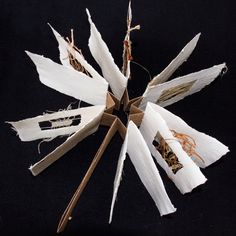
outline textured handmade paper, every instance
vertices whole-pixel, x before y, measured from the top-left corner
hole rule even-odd
[[[88,18],[90,25],[90,32],[91,34],[89,40],[89,48],[94,58],[101,68],[102,69],[102,73],[105,79],[108,81],[112,91],[116,97],[120,100],[122,97],[126,88],[127,84],[127,79],[121,72],[115,63],[113,58],[106,44],[103,40],[100,34],[95,25],[92,21],[89,11],[87,9]]]
[[[170,105],[184,98],[189,95],[193,94],[199,91],[212,82],[219,76],[226,67],[225,63],[213,66],[207,69],[202,70],[198,72],[192,73],[185,76],[179,77],[170,81],[160,84],[148,87],[148,88],[143,95],[143,99],[141,103],[140,108],[144,110],[147,103],[148,102],[156,103],[163,107]],[[168,90],[174,93],[169,93],[169,97],[166,99],[160,99],[163,95],[164,92],[165,94]],[[192,85],[184,90],[180,88],[186,86],[186,84]]]
[[[191,127],[184,121],[179,117],[165,109],[157,105],[151,104],[150,105],[155,112],[158,112],[165,121],[167,125],[170,130],[174,130],[177,132],[185,134],[189,136],[195,141],[196,145],[196,150],[195,150],[203,160],[202,162],[199,158],[193,157],[192,156],[192,160],[199,166],[204,168],[210,165],[215,162],[219,159],[229,151],[228,147],[223,144],[216,139],[210,136],[198,131],[195,129]]]
[[[182,194],[190,192],[196,187],[205,183],[207,179],[201,171],[200,167],[206,167],[218,160],[230,150],[216,139],[189,127],[182,119],[163,108],[180,100],[187,96],[199,91],[220,75],[226,67],[225,63],[218,65],[168,81],[173,74],[189,57],[195,48],[200,37],[200,33],[195,36],[181,51],[164,70],[151,80],[142,96],[129,100],[127,85],[128,80],[131,76],[130,63],[133,59],[131,47],[130,33],[134,30],[140,29],[139,25],[132,27],[131,23],[132,19],[131,2],[129,2],[127,17],[127,30],[123,43],[123,66],[121,70],[117,66],[106,44],[91,18],[90,13],[86,9],[90,28],[90,35],[88,43],[91,54],[102,70],[102,76],[88,63],[84,57],[81,49],[75,45],[74,34],[71,29],[71,39],[62,37],[50,24],[53,33],[58,43],[61,65],[45,57],[30,52],[26,52],[36,66],[40,81],[47,86],[64,94],[93,105],[89,107],[74,109],[68,109],[15,122],[9,122],[17,133],[22,141],[30,141],[38,139],[50,140],[59,136],[69,136],[63,143],[39,161],[31,165],[29,169],[34,176],[39,174],[77,145],[82,140],[96,131],[101,124],[110,127],[83,179],[76,190],[64,212],[59,222],[57,232],[62,232],[70,218],[73,210],[104,152],[114,135],[118,132],[124,140],[119,157],[114,183],[109,222],[111,223],[127,153],[141,181],[155,203],[161,215],[169,214],[176,211],[168,196],[157,168],[161,166]],[[122,123],[119,118],[111,114],[114,110],[122,107],[129,115],[127,129]],[[147,71],[141,64],[133,61],[143,69]],[[108,91],[108,85],[110,86],[112,93]]]
[[[67,67],[56,63],[49,59],[39,55],[27,52],[28,56],[29,56],[36,66],[39,76],[41,82],[47,86],[56,90],[64,94],[71,96],[75,98],[86,102],[93,105],[105,105],[106,103],[108,85],[107,81],[94,79],[88,76],[83,73]]]
[[[22,141],[30,141],[39,139],[43,139],[54,138],[59,136],[70,135],[80,130],[89,123],[97,117],[101,117],[104,111],[105,107],[104,105],[98,105],[94,106],[82,108],[67,110],[56,112],[50,114],[46,114],[32,118],[30,118],[15,122],[9,122],[14,128]]]
[[[187,60],[195,48],[201,34],[199,33],[185,46],[177,56],[176,58],[171,61],[171,62],[161,73],[154,77],[152,81],[150,82],[148,86],[152,86],[166,82],[175,71]]]
[[[110,214],[110,223],[112,218],[114,203],[117,195],[118,189],[120,182],[124,164],[126,152],[128,153],[131,160],[142,182],[154,201],[161,215],[164,215],[172,213],[176,211],[169,198],[167,194],[163,183],[156,166],[146,143],[136,125],[131,121],[130,121],[127,128],[127,132],[125,140],[123,145],[118,163],[116,175],[114,185],[114,189],[112,202]]]
[[[104,80],[104,78],[87,62],[84,57],[67,42],[50,24],[50,26],[54,35],[58,42],[58,46],[60,54],[60,60],[62,64],[71,68],[73,68],[69,60],[69,53],[71,53],[74,57],[85,69],[91,76],[92,78]]]
[[[165,170],[167,174],[170,178],[175,184],[181,192],[181,193],[185,193],[190,192],[196,187],[206,182],[206,178],[201,172],[199,168],[187,154],[183,149],[178,140],[174,137],[167,124],[160,114],[153,108],[157,105],[148,103],[146,107],[143,119],[140,128],[140,130],[152,154],[155,158],[160,166]],[[183,167],[175,175],[161,155],[157,150],[153,144],[153,141],[158,131],[165,140],[179,160]]]

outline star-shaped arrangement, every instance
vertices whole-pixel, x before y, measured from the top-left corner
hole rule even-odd
[[[40,81],[47,86],[72,97],[90,104],[90,106],[73,109],[69,106],[67,109],[15,122],[9,122],[17,133],[22,141],[29,141],[41,139],[47,142],[59,136],[70,135],[64,142],[40,161],[36,163],[29,168],[34,177],[39,174],[85,138],[95,132],[101,125],[110,127],[88,170],[65,210],[60,220],[57,231],[60,232],[64,230],[80,197],[92,174],[114,134],[118,132],[124,140],[119,157],[115,179],[109,222],[112,220],[114,206],[118,191],[125,159],[128,154],[142,182],[154,201],[161,215],[169,214],[177,211],[168,196],[154,160],[160,165],[182,194],[190,192],[207,180],[200,169],[209,166],[228,152],[228,147],[211,137],[192,128],[180,118],[164,108],[200,90],[226,71],[225,63],[193,73],[167,81],[179,66],[189,58],[199,39],[200,34],[196,35],[181,51],[164,70],[150,81],[143,95],[130,101],[127,89],[127,81],[131,78],[130,65],[132,58],[131,42],[130,35],[132,31],[141,29],[139,25],[133,27],[131,23],[132,19],[131,4],[129,2],[127,18],[127,32],[124,39],[123,50],[123,66],[121,71],[117,66],[107,46],[92,20],[89,11],[86,9],[90,26],[90,36],[88,45],[92,55],[102,70],[102,76],[86,61],[80,49],[75,46],[72,29],[71,34],[71,39],[62,37],[54,28],[50,26],[59,46],[61,64],[58,64],[47,58],[30,52],[26,52],[36,66]],[[124,111],[129,113],[128,123],[126,127],[118,117],[112,114],[114,109],[118,110],[122,107]],[[111,92],[107,91],[110,85]]]

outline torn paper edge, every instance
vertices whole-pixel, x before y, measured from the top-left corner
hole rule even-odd
[[[163,91],[174,88],[177,86],[193,81],[193,84],[190,89],[171,98],[158,103],[158,105],[162,106],[163,107],[170,105],[182,99],[199,91],[212,82],[220,75],[225,68],[227,68],[225,63],[221,63],[223,64],[216,65],[206,69],[193,73],[184,76],[178,77],[170,81],[160,84],[154,86],[150,86],[143,96],[143,98],[139,107],[140,109],[144,110],[146,106],[147,102],[149,102],[156,103],[161,95]]]
[[[100,67],[101,67],[102,73],[104,77],[108,82],[115,97],[120,101],[122,97],[127,86],[128,79],[123,75],[115,63],[113,58],[106,44],[103,40],[100,34],[92,20],[88,9],[86,9],[87,14],[88,16],[88,20],[90,24],[90,36],[88,45],[91,53],[94,58]]]
[[[58,46],[60,54],[60,60],[62,64],[71,68],[72,67],[69,62],[69,57],[68,52],[75,56],[76,60],[87,70],[92,77],[92,78],[106,80],[87,62],[84,58],[84,57],[71,47],[68,42],[66,42],[64,38],[48,23],[58,43]]]
[[[109,220],[109,225],[112,221],[113,214],[115,202],[117,197],[119,186],[122,178],[122,174],[124,165],[124,162],[126,158],[127,149],[128,139],[128,134],[126,133],[125,139],[123,143],[122,147],[118,161],[116,173],[114,183],[113,191],[113,195],[111,204]]]
[[[175,71],[189,58],[196,46],[200,37],[201,33],[198,33],[180,52],[162,72],[153,78],[153,79],[148,85],[148,86],[152,86],[166,82]],[[148,90],[148,87],[147,88]]]
[[[140,130],[152,154],[155,158],[158,163],[165,171],[169,177],[180,191],[182,194],[190,192],[195,188],[200,185],[204,184],[207,180],[198,167],[187,154],[182,148],[180,144],[174,137],[168,127],[165,121],[158,112],[151,107],[156,105],[154,104],[148,103],[146,108],[142,122],[140,128]],[[161,155],[155,148],[152,143],[158,131],[163,138],[164,138],[166,142],[177,157],[184,167],[177,172],[179,173],[174,174],[171,169]]]
[[[193,160],[199,167],[204,168],[214,163],[229,152],[229,148],[215,138],[210,136],[191,127],[183,120],[179,117],[162,107],[155,104],[150,103],[151,108],[160,114],[167,124],[170,130],[174,130],[180,133],[186,134],[190,136],[195,141],[196,145],[196,151],[200,156],[203,160],[204,162],[196,158],[192,158]],[[205,155],[203,150],[210,150],[205,153],[210,152],[211,156],[206,154]]]
[[[114,183],[114,188],[112,201],[110,213],[109,223],[111,224],[114,205],[118,190],[124,165],[124,161],[126,157],[126,152],[128,153],[132,163],[134,165],[135,169],[138,174],[140,179],[151,196],[155,203],[159,211],[161,216],[175,212],[176,208],[172,204],[167,194],[163,183],[153,159],[145,141],[142,136],[136,125],[131,121],[130,121],[128,125],[126,136],[122,148],[120,156],[118,163],[116,175]]]
[[[58,91],[64,94],[71,96],[75,98],[86,102],[93,105],[105,105],[107,96],[108,87],[108,83],[104,80],[97,80],[90,77],[81,72],[75,70],[56,63],[51,60],[51,59],[26,51],[27,55],[29,56],[36,66],[37,72],[38,72],[40,81],[45,85]]]
[[[82,128],[71,136],[63,143],[50,153],[38,162],[33,165],[31,165],[29,169],[34,176],[38,175],[40,173],[60,158],[66,153],[74,147],[81,141],[85,138],[97,131],[98,128],[102,117],[103,113],[99,113],[101,114],[98,114],[92,119]]]
[[[105,109],[105,105],[96,105],[98,106],[93,106],[75,109],[59,111],[60,112],[47,113],[43,115],[38,116],[31,118],[29,118],[14,122],[6,122],[13,126],[14,129],[21,140],[22,141],[31,141],[39,139],[53,139],[60,136],[70,135],[78,131],[82,128],[95,117],[99,114],[99,115],[103,113]],[[39,126],[44,122],[48,122],[51,126],[46,129],[43,129]],[[75,117],[79,116],[79,123],[75,125],[72,125]],[[58,128],[55,126],[58,125]]]

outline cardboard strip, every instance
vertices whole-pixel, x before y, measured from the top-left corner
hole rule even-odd
[[[31,141],[41,139],[53,139],[59,136],[71,135],[76,132],[77,132],[90,122],[97,116],[101,117],[104,111],[105,107],[104,105],[99,105],[95,106],[84,107],[75,109],[67,109],[56,112],[50,113],[46,113],[42,115],[31,118],[25,119],[15,122],[6,122],[12,125],[13,129],[17,132],[21,141]]]
[[[139,107],[140,102],[141,104],[142,98],[143,97],[138,97],[131,100],[128,100],[128,102],[126,108],[129,112],[129,116],[128,120],[131,121],[132,121],[137,125],[135,126],[140,126],[144,115],[144,113]]]
[[[93,133],[98,129],[99,125],[111,126],[114,121],[116,120],[116,116],[114,116],[108,113],[112,113],[113,109],[119,106],[118,102],[116,99],[114,103],[114,101],[112,96],[109,92],[107,95],[107,110],[106,110],[101,119],[101,115],[94,120],[86,125],[69,138],[62,144],[53,151],[46,156],[41,160],[28,168],[35,177],[52,164],[75,146],[81,141],[85,138]],[[117,121],[117,125],[119,126],[119,131],[122,137],[125,135],[125,128],[123,124],[119,121]]]
[[[97,130],[100,122],[101,116],[99,116],[86,125],[80,130],[78,131],[70,137],[62,144],[53,151],[46,156],[41,160],[30,167],[29,169],[34,176],[36,176],[56,161],[60,158],[66,153],[74,147],[81,141],[88,136],[93,133]]]
[[[98,150],[91,164],[84,177],[79,186],[75,192],[71,200],[65,210],[60,220],[58,225],[57,232],[58,233],[62,232],[65,228],[71,215],[73,210],[77,203],[83,191],[87,184],[97,165],[107,147],[115,133],[121,128],[117,117],[113,122],[99,149]],[[119,132],[122,133],[121,129]]]
[[[108,92],[107,95],[106,106],[106,110],[104,110],[108,113],[112,113],[114,109],[116,106],[116,105],[111,95],[112,94]]]
[[[127,88],[126,88],[124,92],[124,94],[122,98],[121,102],[123,105],[123,109],[126,110],[127,110],[127,106],[128,106],[130,99],[129,101],[129,96]]]
[[[134,105],[134,108],[136,110],[132,112],[141,112],[143,111],[138,108],[143,98],[144,97],[137,97],[130,100],[129,97],[128,90],[126,89],[124,93],[124,97],[123,95],[121,102],[123,105],[123,109],[124,111],[128,111],[131,112],[132,110],[132,105]]]
[[[117,118],[117,117],[113,115],[108,113],[104,113],[100,123],[100,125],[106,126],[110,127]]]
[[[143,98],[141,97],[137,97],[139,98],[133,99],[130,101],[131,103],[129,111],[130,114],[138,113],[142,113],[143,112],[139,107],[140,103],[141,103]]]
[[[129,121],[133,121],[135,124],[135,125],[139,127],[141,124],[144,114],[143,112],[141,113],[133,114],[129,115]]]
[[[115,104],[114,109],[119,110],[120,108],[120,102],[113,94],[109,92],[110,95],[112,99]]]
[[[123,124],[120,119],[117,119],[117,129],[120,135],[124,140],[125,138],[126,132],[126,128]]]

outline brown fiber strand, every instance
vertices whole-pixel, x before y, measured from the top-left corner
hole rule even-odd
[[[204,163],[204,161],[202,157],[195,151],[196,147],[196,143],[194,139],[190,136],[186,134],[176,132],[175,130],[171,130],[172,133],[175,138],[177,138],[181,145],[183,149],[189,156],[193,156],[198,158],[199,159]]]

